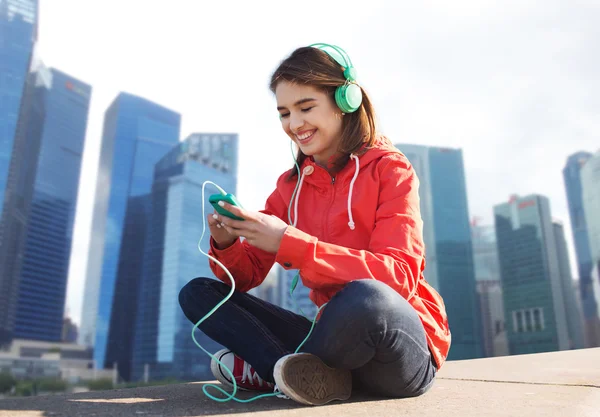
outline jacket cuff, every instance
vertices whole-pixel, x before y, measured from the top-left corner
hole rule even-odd
[[[209,242],[210,242],[210,249],[209,254],[218,259],[222,262],[222,259],[236,259],[239,251],[243,249],[241,242],[239,238],[235,240],[233,244],[224,249],[218,249],[214,240],[211,235]]]
[[[315,246],[317,242],[317,238],[310,235],[292,226],[288,226],[282,238],[279,249],[277,253],[275,261],[281,265],[285,269],[296,269],[300,270],[303,267],[309,247]]]

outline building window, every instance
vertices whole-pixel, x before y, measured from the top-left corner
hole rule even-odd
[[[536,328],[535,326],[536,331],[540,331],[544,330],[545,326],[544,320],[543,309],[541,308],[537,308],[533,310],[534,317],[534,321]],[[536,321],[536,317],[537,315],[537,319]]]
[[[524,313],[525,321],[525,325],[524,327],[526,332],[529,332],[533,330],[533,326],[531,320],[532,313],[531,310],[525,310]]]
[[[539,309],[535,309],[534,312],[534,329],[537,331],[541,330],[541,320],[540,313]]]
[[[522,311],[517,311],[516,314],[516,331],[520,333],[521,332],[523,332],[523,326],[522,315]]]
[[[532,308],[513,311],[513,330],[518,333],[525,332],[535,332],[544,330],[545,326],[543,312],[543,308]],[[496,330],[499,326],[498,322],[496,324]]]

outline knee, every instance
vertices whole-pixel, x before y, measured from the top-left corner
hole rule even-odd
[[[186,284],[182,287],[179,293],[179,303],[181,308],[185,311],[190,302],[193,302],[195,298],[197,298],[198,294],[204,292],[208,285],[212,282],[214,282],[214,279],[206,278],[202,277],[198,277],[191,280]]]
[[[389,304],[397,304],[398,297],[402,297],[388,285],[380,281],[369,279],[360,279],[349,283],[343,290],[354,302],[365,303],[375,306],[384,307]]]
[[[369,279],[361,279],[349,283],[340,293],[341,302],[347,306],[348,313],[355,317],[359,317],[371,322],[380,320],[385,316],[389,315],[390,311],[396,311],[406,309],[411,310],[412,308],[408,302],[399,294],[388,285],[380,281]]]

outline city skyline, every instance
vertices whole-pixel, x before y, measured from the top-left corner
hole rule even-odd
[[[298,18],[309,17],[319,25],[310,37],[287,31],[285,20],[245,22],[242,17],[251,5],[239,2],[230,26],[253,34],[243,39],[227,34],[217,47],[203,41],[222,29],[210,19],[203,25],[194,25],[195,17],[227,13],[231,6],[181,3],[171,9],[143,3],[145,15],[132,36],[128,29],[142,3],[85,5],[76,2],[58,1],[40,4],[40,43],[47,63],[73,74],[94,86],[83,170],[71,272],[69,276],[68,310],[75,321],[79,320],[90,232],[92,191],[97,169],[102,114],[119,91],[131,91],[182,113],[182,138],[192,131],[234,131],[240,133],[240,198],[246,207],[260,209],[280,172],[292,166],[288,143],[277,121],[274,101],[266,86],[270,72],[283,57],[295,47],[317,41],[337,43],[348,51],[377,108],[384,130],[395,141],[464,148],[470,217],[479,216],[489,225],[492,220],[492,205],[514,193],[538,192],[551,198],[554,215],[565,223],[571,261],[575,260],[561,172],[566,156],[579,150],[594,152],[600,130],[593,116],[599,103],[587,99],[598,86],[592,79],[598,65],[590,51],[597,38],[591,26],[597,11],[583,6],[561,9],[561,2],[508,3],[501,6],[467,4],[457,7],[442,4],[411,6],[379,2],[368,6],[363,25],[351,37],[341,36],[324,18],[336,9],[331,5],[315,4],[324,14],[315,18],[309,4],[298,12]],[[249,110],[236,104],[221,86],[239,77],[240,62],[246,62],[241,88],[254,103]],[[179,18],[177,25],[167,34],[154,31],[152,22]],[[268,148],[277,155],[272,161],[257,163],[259,150]],[[374,22],[394,17],[395,25],[376,25],[389,29],[372,30]],[[108,19],[113,29],[109,33],[95,24]],[[393,42],[398,57],[385,53]],[[551,31],[545,23],[551,22],[562,31]],[[287,6],[277,4],[276,8],[284,13]],[[67,12],[79,19],[63,19]],[[218,66],[205,61],[217,57]],[[487,189],[487,183],[495,183],[493,192]],[[559,56],[564,66],[554,65]],[[491,147],[504,145],[492,153]],[[279,31],[286,36],[273,36]]]
[[[293,167],[289,141],[271,113],[276,101],[264,84],[261,93],[255,80],[267,80],[271,70],[293,49],[316,40],[299,36],[256,49],[257,58],[244,49],[235,59],[199,39],[197,54],[190,53],[183,16],[176,29],[155,39],[144,21],[136,35],[124,32],[135,11],[129,3],[113,23],[121,43],[111,35],[104,40],[114,48],[97,49],[90,59],[96,66],[81,65],[88,48],[58,63],[47,49],[44,29],[38,37],[37,21],[45,22],[44,7],[36,13],[37,0],[0,0],[0,34],[15,35],[11,42],[0,45],[9,65],[0,64],[0,94],[4,100],[0,125],[5,127],[0,158],[0,186],[4,180],[7,187],[0,202],[3,276],[9,307],[0,318],[0,338],[61,343],[70,340],[86,346],[94,369],[115,368],[114,378],[125,381],[170,378],[193,380],[210,378],[210,364],[189,336],[192,326],[176,300],[179,289],[196,276],[214,276],[197,246],[205,221],[201,215],[203,182],[212,180],[237,196],[247,210],[261,210],[280,172]],[[527,78],[524,105],[496,91],[490,94],[507,108],[476,95],[473,87],[495,88],[473,71],[474,87],[462,80],[470,70],[466,63],[447,62],[448,75],[428,68],[430,79],[416,75],[429,58],[417,54],[413,63],[400,57],[380,56],[381,46],[369,49],[365,39],[389,39],[381,33],[369,34],[365,25],[362,38],[349,36],[340,45],[349,51],[379,112],[382,132],[407,156],[419,178],[427,266],[424,277],[443,297],[453,337],[448,360],[581,348],[599,335],[600,317],[593,311],[589,323],[581,320],[580,311],[592,311],[600,296],[600,281],[586,282],[588,254],[580,241],[588,234],[592,262],[600,269],[600,190],[597,179],[600,172],[599,125],[595,126],[587,96],[569,97],[579,111],[576,119],[557,117],[568,108],[557,96],[539,95],[559,73],[545,74],[538,90],[531,88],[535,64],[517,75]],[[288,287],[294,274],[274,266],[269,284],[250,293],[291,310]],[[391,1],[369,6],[367,19],[382,18],[385,11],[399,11]],[[307,296],[309,290],[300,285],[293,297],[311,317],[314,306]],[[242,81],[231,81],[241,57],[253,60]],[[223,6],[200,6],[181,1],[182,10],[217,11]],[[533,19],[532,8],[513,6],[514,17]],[[337,34],[324,27],[317,33],[320,40],[336,43]],[[492,6],[469,9],[495,23]],[[222,347],[197,330],[199,342],[214,351]],[[379,57],[396,66],[380,78]],[[126,44],[140,36],[133,49],[140,59],[132,63]],[[423,6],[410,11],[425,17],[440,11]],[[519,122],[501,124],[511,104],[519,109],[510,114]],[[422,45],[447,46],[439,33]],[[536,58],[552,61],[558,50],[550,48]],[[407,71],[407,78],[390,85],[392,73]],[[28,54],[29,73],[20,81],[23,59]],[[120,53],[118,71],[104,71]],[[567,141],[547,125],[575,135]],[[464,38],[455,51],[460,54],[471,44]],[[49,15],[72,0],[57,0]],[[473,16],[456,14],[452,17],[471,24]],[[501,76],[507,77],[516,66],[502,67]],[[93,42],[87,26],[78,35]],[[72,10],[82,21],[89,10]],[[257,31],[250,38],[268,37],[267,32]],[[593,285],[596,301],[585,297]],[[149,4],[147,18],[158,11]],[[499,27],[512,19],[505,14]],[[223,45],[236,45],[227,36]],[[165,9],[166,26],[172,12]],[[552,34],[535,28],[539,36]],[[493,53],[480,59],[498,59]],[[239,82],[234,99],[230,91]],[[201,243],[207,249],[208,232]]]

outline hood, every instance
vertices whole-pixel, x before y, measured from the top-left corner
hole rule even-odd
[[[376,140],[372,147],[368,149],[365,153],[359,156],[360,160],[360,165],[363,166],[388,154],[402,154],[400,150],[398,150],[386,136],[380,135]],[[358,153],[360,154],[366,147],[365,145]]]

